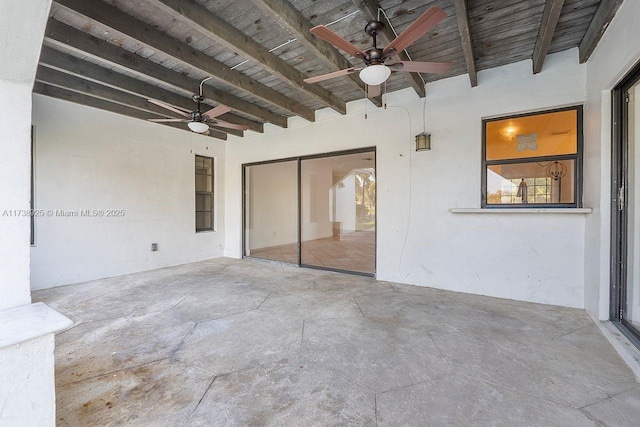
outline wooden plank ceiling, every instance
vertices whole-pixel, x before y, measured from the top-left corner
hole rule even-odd
[[[376,18],[388,25],[379,39],[379,48],[384,46],[431,6],[439,6],[448,17],[398,56],[403,60],[452,62],[452,70],[444,75],[405,73],[393,73],[386,83],[386,92],[412,87],[420,97],[425,96],[425,84],[436,80],[469,73],[470,85],[478,85],[477,71],[528,59],[533,61],[533,72],[541,72],[546,54],[580,47],[580,62],[586,61],[623,0],[229,0],[54,0],[45,36],[34,92],[141,119],[179,116],[147,101],[151,97],[181,108],[196,109],[190,95],[197,93],[201,80],[212,77],[203,84],[207,108],[223,104],[233,110],[221,116],[222,120],[248,127],[253,132],[263,132],[264,122],[286,128],[288,117],[297,116],[313,121],[317,109],[328,107],[345,115],[345,103],[365,97],[365,87],[356,74],[313,84],[304,83],[305,78],[363,64],[359,60],[315,37],[308,30],[321,23],[365,51],[371,46],[371,38],[362,31],[369,20]],[[228,133],[242,137],[242,131],[213,126],[210,137],[226,139]],[[170,123],[166,125],[188,130],[184,123]],[[379,107],[382,102],[378,97],[371,100]]]

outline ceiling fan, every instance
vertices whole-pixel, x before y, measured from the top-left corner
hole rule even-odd
[[[438,7],[432,6],[426,11],[403,32],[383,49],[377,47],[377,37],[383,30],[385,26],[383,22],[373,20],[366,25],[365,32],[373,38],[373,47],[364,51],[343,38],[323,25],[319,25],[311,29],[312,33],[340,49],[364,61],[365,67],[352,67],[326,74],[305,79],[306,83],[315,83],[358,72],[361,80],[369,86],[369,96],[376,96],[380,94],[380,85],[388,79],[392,71],[405,72],[433,73],[438,74],[445,73],[451,69],[452,63],[430,62],[400,61],[385,65],[386,60],[405,49],[428,31],[434,27],[446,17],[446,13]]]
[[[197,133],[209,134],[209,125],[224,128],[243,130],[250,129],[246,126],[231,123],[217,119],[217,117],[230,111],[229,107],[222,105],[213,108],[205,112],[201,111],[202,104],[205,99],[202,94],[202,84],[200,93],[193,95],[192,99],[197,103],[197,108],[194,112],[186,109],[170,105],[164,102],[154,99],[149,99],[148,101],[159,106],[185,117],[184,119],[171,118],[155,119],[148,119],[149,121],[162,123],[167,122],[182,122],[186,123],[190,130]]]

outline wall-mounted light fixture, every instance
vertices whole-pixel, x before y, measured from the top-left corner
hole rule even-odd
[[[416,151],[426,151],[431,150],[431,135],[425,132],[423,132],[415,136],[416,147]]]

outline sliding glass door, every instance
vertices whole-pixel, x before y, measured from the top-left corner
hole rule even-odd
[[[245,211],[244,256],[298,264],[298,162],[295,160],[248,166],[244,168]]]
[[[301,265],[372,274],[375,270],[376,188],[375,167],[375,152],[360,153],[321,157],[301,160]]]
[[[640,67],[633,71],[614,92],[614,109],[616,125],[613,151],[612,224],[612,267],[611,318],[636,345],[640,346],[640,196],[638,192],[640,188]]]
[[[376,248],[376,184],[375,149],[363,149],[353,151],[302,157],[278,161],[244,165],[244,256],[291,263],[307,267],[349,272],[373,276],[375,272]]]

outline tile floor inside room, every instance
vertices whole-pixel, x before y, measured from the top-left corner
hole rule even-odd
[[[301,243],[302,264],[327,268],[372,274],[375,273],[375,231],[370,231],[345,232],[335,236],[305,241]],[[252,249],[250,253],[252,257],[296,264],[298,260],[298,242],[288,244],[256,249]]]
[[[33,301],[44,301],[75,321],[72,327],[56,336],[57,421],[59,426],[282,426],[344,425],[387,426],[493,425],[500,426],[637,426],[640,419],[640,388],[632,373],[584,311],[435,290],[255,260],[219,259],[34,292]]]

